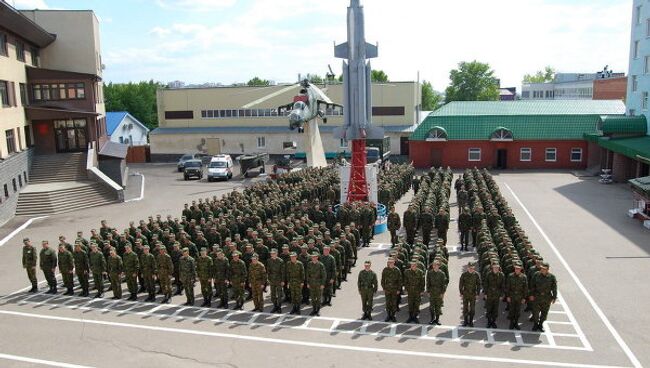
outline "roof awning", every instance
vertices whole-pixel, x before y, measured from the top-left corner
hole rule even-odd
[[[616,134],[637,135],[645,135],[647,131],[647,123],[646,118],[643,114],[639,116],[601,116],[597,124],[597,129],[601,134],[608,135]]]
[[[69,110],[57,108],[46,107],[42,107],[26,106],[25,109],[27,119],[32,120],[44,120],[61,119],[84,118],[89,117],[96,118],[100,113],[85,111],[73,110]]]
[[[56,35],[50,33],[29,19],[12,7],[6,2],[0,0],[0,23],[4,27],[21,36],[20,37],[41,48],[43,48],[55,41]]]
[[[623,138],[615,139],[599,138],[598,143],[601,147],[605,148],[613,152],[618,153],[635,160],[646,161],[650,161],[650,136],[643,136],[641,137]]]
[[[101,156],[105,156],[124,159],[127,155],[128,151],[128,145],[107,141],[98,153]]]

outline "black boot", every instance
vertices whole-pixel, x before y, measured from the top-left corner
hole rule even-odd
[[[295,313],[293,314],[300,315],[301,315],[300,306],[301,305],[295,305]]]
[[[474,327],[474,322],[473,324],[474,318],[474,314],[470,314],[469,316],[469,320],[468,323],[469,327]]]
[[[515,322],[512,320],[511,320],[509,325],[509,329],[511,330],[515,329]]]
[[[466,315],[463,316],[464,319],[462,325],[463,327],[467,327],[468,325],[468,316]]]
[[[384,322],[390,322],[392,321],[392,317],[390,313],[389,313],[386,318]]]
[[[532,329],[532,331],[538,331],[539,329],[538,324],[536,323],[534,323]]]
[[[206,304],[206,307],[210,308],[211,306],[211,302],[212,296],[210,296],[212,295],[208,296]]]
[[[207,305],[207,298],[204,298],[204,300],[202,304],[201,303],[201,307],[206,307]]]
[[[282,313],[282,307],[280,303],[278,303],[276,309],[277,307],[276,312],[278,313]]]
[[[413,323],[418,324],[420,324],[420,322],[418,318],[418,316],[416,313],[413,317]]]
[[[161,304],[163,304],[167,303],[168,299],[169,301],[168,296],[166,296],[161,300]]]
[[[182,290],[180,285],[177,285],[176,291],[174,295],[180,295],[182,294]]]
[[[38,288],[37,283],[32,283],[32,287],[29,291],[30,293],[34,293],[38,291]]]
[[[514,325],[514,327],[516,330],[520,330],[520,328],[519,324],[518,319],[517,319],[513,321]]]
[[[436,316],[436,318],[434,322],[436,325],[441,325],[441,323],[439,321],[439,316]]]

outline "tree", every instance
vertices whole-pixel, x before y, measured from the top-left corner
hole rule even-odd
[[[320,76],[316,74],[309,74],[308,73],[307,78],[312,84],[323,84],[325,83],[325,79]]]
[[[547,65],[544,70],[537,71],[534,75],[526,74],[523,79],[523,83],[544,83],[553,81],[556,73],[555,69]]]
[[[155,129],[158,125],[157,106],[156,93],[157,89],[165,87],[162,83],[151,80],[147,82],[143,81],[138,83],[118,84],[111,83],[104,85],[105,106],[107,111],[111,112],[118,111],[127,111],[150,129]]]
[[[255,77],[248,81],[247,84],[249,86],[269,86],[270,84],[271,83],[267,80],[261,79],[259,77],[255,76]]]
[[[446,102],[457,101],[494,101],[499,99],[498,81],[494,76],[494,72],[487,63],[482,63],[475,60],[471,62],[460,62],[458,69],[451,70],[450,75],[451,84],[446,90]]]
[[[442,98],[441,94],[435,91],[432,86],[430,82],[424,81],[422,85],[422,111],[431,111],[436,110],[440,106],[442,102]]]
[[[384,71],[380,70],[372,70],[371,73],[371,82],[388,82],[389,80],[387,75]]]

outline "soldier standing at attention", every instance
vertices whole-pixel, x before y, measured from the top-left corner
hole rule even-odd
[[[433,324],[440,325],[439,318],[442,314],[442,308],[444,296],[449,281],[445,273],[440,268],[440,261],[436,260],[431,264],[431,268],[427,273],[427,291],[430,297],[430,306],[431,320],[429,324]]]
[[[520,329],[518,321],[520,316],[521,309],[521,305],[524,304],[528,295],[528,284],[526,275],[521,272],[522,268],[522,264],[517,261],[514,265],[514,272],[509,275],[506,282],[506,289],[505,293],[507,298],[510,323],[509,329]]]
[[[259,261],[259,255],[255,253],[252,257],[250,266],[249,271],[249,277],[254,306],[253,311],[263,312],[264,301],[264,297],[263,295],[265,286],[268,282],[267,272],[265,267],[263,263]]]
[[[445,246],[447,243],[447,234],[449,226],[449,221],[450,221],[448,213],[442,208],[441,208],[435,218],[435,226],[437,230],[437,234],[438,238],[443,240]]]
[[[486,311],[486,317],[488,321],[487,326],[489,328],[498,328],[496,324],[496,320],[498,316],[499,301],[504,292],[505,280],[505,276],[501,271],[498,263],[493,263],[491,266],[491,271],[486,274],[483,281],[483,289]]]
[[[189,248],[183,248],[182,252],[182,256],[179,262],[179,273],[182,284],[183,285],[187,302],[183,305],[190,306],[194,306],[194,286],[196,278],[196,268],[194,259],[189,255]]]
[[[200,255],[196,263],[197,273],[199,279],[201,291],[204,301],[201,307],[211,307],[212,292],[212,288],[213,272],[214,271],[212,258],[207,255],[207,247],[202,247],[200,251]]]
[[[125,273],[127,286],[130,296],[127,300],[133,301],[137,300],[138,284],[137,279],[138,273],[140,269],[140,264],[139,259],[136,253],[132,251],[131,245],[127,244],[125,248],[125,251],[123,259],[124,273]]]
[[[363,314],[360,320],[372,320],[373,298],[378,289],[378,282],[376,273],[371,270],[371,261],[364,261],[364,269],[360,271],[358,278],[358,290],[361,297]]]
[[[417,215],[414,208],[410,206],[404,214],[404,225],[406,232],[407,238],[407,242],[410,246],[414,244],[415,237],[417,229]]]
[[[540,271],[533,276],[531,283],[531,294],[530,299],[533,304],[533,331],[539,331],[544,332],[543,325],[546,319],[551,304],[554,304],[557,298],[557,282],[555,276],[549,272],[549,264],[545,262],[542,263]]]
[[[141,267],[142,277],[144,282],[145,288],[148,293],[148,297],[144,301],[151,302],[155,301],[156,297],[156,290],[155,281],[157,268],[155,256],[150,253],[150,247],[147,245],[143,247],[143,253],[140,259],[141,263]],[[161,248],[165,248],[162,245]]]
[[[230,265],[229,261],[225,256],[223,251],[220,248],[217,252],[217,257],[213,261],[213,272],[215,293],[214,296],[220,298],[220,303],[217,308],[228,308],[228,285],[230,277]]]
[[[398,297],[401,291],[402,285],[402,275],[400,270],[395,267],[395,260],[392,258],[388,258],[387,265],[382,272],[381,284],[385,294],[385,301],[387,312],[387,317],[385,322],[396,322],[395,315],[398,308]]]
[[[387,223],[391,238],[391,243],[393,247],[397,244],[398,240],[397,233],[401,227],[401,221],[399,215],[395,212],[395,208],[393,205],[390,210],[390,214],[388,216]]]
[[[330,246],[323,246],[323,254],[320,258],[320,262],[324,265],[326,272],[326,280],[323,291],[323,305],[331,306],[331,301],[333,293],[334,284],[336,279],[336,260],[333,255],[330,254]]]
[[[159,250],[160,254],[157,261],[157,275],[164,298],[160,303],[169,303],[172,297],[172,293],[171,276],[174,271],[174,266],[171,257],[167,253],[166,247],[162,246]]]
[[[34,293],[38,291],[36,272],[36,268],[38,257],[35,248],[31,244],[29,238],[23,238],[24,247],[23,245],[22,264],[23,268],[26,270],[28,278],[31,283],[32,287],[29,291],[30,293]]]
[[[435,218],[431,208],[429,207],[425,207],[420,216],[420,220],[422,233],[422,243],[428,248],[432,231],[434,226]]]
[[[425,281],[424,272],[418,268],[418,262],[412,261],[410,264],[410,268],[404,272],[404,283],[407,293],[408,300],[409,318],[405,323],[412,323],[420,324],[418,317],[420,312],[421,296],[425,288]]]
[[[232,260],[230,263],[230,282],[232,286],[232,297],[236,300],[236,304],[233,310],[241,310],[243,306],[244,302],[244,289],[247,278],[247,272],[246,265],[243,260],[240,259],[240,251],[236,251],[232,253]]]
[[[82,249],[83,245],[80,240],[75,243],[75,250],[73,254],[74,264],[75,269],[78,281],[83,291],[78,295],[84,297],[89,297],[89,275],[90,267],[89,258],[86,252]]]
[[[305,273],[303,264],[297,259],[297,254],[294,252],[290,252],[290,260],[286,266],[286,274],[287,282],[289,285],[291,300],[293,307],[290,314],[300,314],[300,306],[302,298],[302,290],[305,279]]]
[[[486,218],[482,207],[479,206],[474,209],[474,211],[472,214],[472,239],[473,247],[476,248],[478,243],[478,234],[481,228],[482,224],[482,220]]]
[[[319,260],[320,255],[319,255],[318,251],[314,251],[311,256],[311,262],[308,263],[306,273],[307,286],[309,290],[311,303],[313,309],[310,315],[313,316],[320,316],[319,312],[321,305],[321,299],[323,290],[327,281],[327,273],[324,265]]]
[[[170,255],[174,268],[174,273],[173,271],[174,279],[174,283],[176,287],[175,295],[182,295],[182,284],[180,280],[179,267],[180,259],[182,256],[182,252],[180,249],[180,245],[178,242],[174,242],[172,250]]]
[[[103,254],[99,251],[96,243],[92,242],[90,244],[90,253],[89,257],[90,269],[93,275],[94,288],[98,291],[94,298],[100,298],[103,296],[104,286],[104,278],[107,274],[107,266],[106,259]]]
[[[68,251],[68,250],[65,244],[61,243],[59,245],[58,262],[63,281],[63,283],[67,290],[63,295],[74,295],[73,289],[74,287],[74,281],[73,277],[74,267],[74,259],[72,253]]]
[[[270,252],[271,257],[268,261],[268,277],[270,286],[271,298],[274,307],[271,311],[271,313],[281,313],[281,304],[284,297],[283,294],[283,288],[285,284],[285,265],[283,260],[278,257],[278,252],[276,248],[272,248]]]
[[[115,248],[111,247],[109,254],[108,262],[109,277],[111,284],[111,288],[113,292],[113,300],[121,299],[122,295],[122,283],[121,279],[123,275],[124,271],[123,263],[122,259],[116,252]]]
[[[57,283],[55,275],[55,271],[57,266],[57,258],[56,254],[53,250],[49,248],[49,244],[47,240],[43,240],[42,243],[42,248],[39,255],[40,262],[39,265],[49,286],[48,294],[53,294],[57,293]]]
[[[464,320],[462,326],[464,327],[468,326],[473,327],[473,322],[475,311],[475,304],[477,297],[480,293],[481,285],[479,274],[475,270],[475,264],[471,262],[467,266],[467,270],[461,274],[459,285],[460,294],[463,301],[463,316]]]
[[[467,251],[469,243],[469,234],[472,227],[472,217],[469,213],[469,209],[466,207],[462,207],[458,219],[458,226],[460,233],[461,251]]]

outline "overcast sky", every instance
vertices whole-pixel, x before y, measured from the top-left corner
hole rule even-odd
[[[189,83],[220,82],[226,84],[246,81],[254,76],[281,82],[295,82],[299,73],[325,74],[329,63],[337,74],[341,74],[341,61],[333,57],[333,42],[344,43],[346,36],[346,9],[350,0],[7,0],[21,9],[35,8],[93,9],[99,18],[106,81],[121,82],[155,79],[164,82],[179,80]],[[379,44],[379,58],[373,60],[373,69],[383,69],[392,80],[415,80],[419,70],[421,79],[430,80],[436,90],[444,90],[449,81],[449,71],[461,61],[479,60],[490,64],[504,86],[521,87],[522,76],[550,65],[563,72],[596,72],[608,65],[616,71],[627,72],[633,0],[402,0],[360,0],[365,7],[367,42]]]

